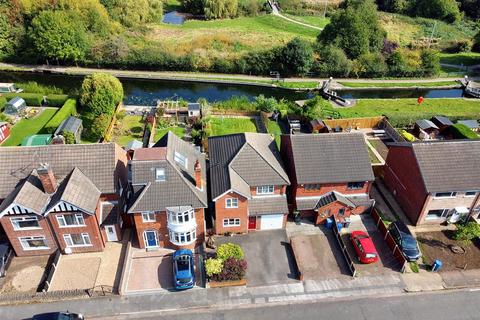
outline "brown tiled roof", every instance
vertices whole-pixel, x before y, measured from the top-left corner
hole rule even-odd
[[[299,184],[320,183],[340,183],[349,182],[372,181],[374,177],[366,144],[362,133],[325,133],[323,134],[306,134],[290,135],[284,141],[291,144],[296,175],[296,179]]]

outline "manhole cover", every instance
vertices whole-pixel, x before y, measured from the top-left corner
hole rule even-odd
[[[458,254],[463,254],[465,253],[465,249],[457,245],[451,245],[450,248],[453,253]]]

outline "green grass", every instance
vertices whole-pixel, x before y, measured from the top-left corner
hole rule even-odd
[[[47,108],[40,114],[35,117],[28,119],[23,119],[21,120],[11,128],[10,136],[1,146],[16,146],[20,144],[24,138],[31,135],[38,134],[48,121],[54,116],[58,109],[53,109]]]
[[[114,137],[113,140],[114,141],[121,146],[125,146],[131,141],[135,139],[141,141],[142,141],[143,137],[143,131],[144,127],[143,116],[125,116],[117,126],[113,134]]]
[[[292,82],[283,82],[273,81],[272,84],[274,84],[278,86],[283,88],[300,89],[314,89],[318,87],[319,83],[318,81]]]
[[[461,53],[453,54],[441,53],[440,56],[440,63],[459,65],[469,66],[476,65],[480,65],[480,53]]]
[[[452,86],[459,85],[459,83],[455,81],[446,81],[424,82],[401,83],[385,82],[368,83],[364,82],[344,82],[340,81],[339,83],[346,87],[357,88],[373,88],[380,87],[378,88],[399,87],[429,87],[448,86]]]
[[[253,119],[243,118],[211,118],[209,125],[211,129],[211,136],[227,135],[230,134],[248,132],[257,132],[257,128]]]
[[[370,160],[372,164],[376,164],[381,162],[380,161],[375,154],[372,149],[373,148],[371,148],[367,146],[368,151]]]
[[[329,18],[324,18],[320,16],[313,16],[315,15],[309,16],[294,15],[283,13],[282,12],[283,15],[296,21],[297,21],[317,27],[322,28],[324,28],[327,24],[331,23]]]
[[[170,127],[161,129],[156,129],[154,140],[156,142],[159,140],[170,131],[174,133],[176,135],[181,138],[183,138],[185,133],[185,128],[181,127],[174,126]]]
[[[349,108],[336,108],[342,118],[369,117],[383,115],[387,115],[394,126],[402,126],[414,123],[416,120],[426,118],[428,119],[436,115],[443,115],[449,117],[453,120],[461,118],[466,119],[476,119],[480,118],[480,100],[468,99],[427,99],[419,106],[416,99],[364,99],[358,100],[356,106]]]
[[[269,120],[267,124],[267,129],[268,133],[273,134],[277,145],[278,149],[280,149],[281,137],[279,136],[284,133],[282,130],[281,126],[275,121]]]
[[[412,272],[417,273],[419,273],[419,267],[417,263],[418,262],[409,262],[410,267],[412,271]]]

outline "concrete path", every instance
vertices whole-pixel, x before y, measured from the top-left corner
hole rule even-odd
[[[321,31],[324,29],[322,28],[304,23],[287,17],[283,15],[277,10],[273,10],[272,13],[274,15],[290,22],[298,24],[303,26]]]

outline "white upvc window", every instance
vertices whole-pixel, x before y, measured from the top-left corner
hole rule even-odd
[[[10,218],[12,226],[13,226],[14,230],[27,230],[42,229],[39,224],[38,219],[36,216],[26,216],[24,217],[14,217]]]
[[[475,197],[477,195],[478,191],[474,190],[470,190],[472,191],[466,191],[464,196],[467,197]]]
[[[456,196],[457,194],[457,192],[439,192],[434,194],[434,198],[451,198]]]
[[[230,218],[226,219],[223,219],[223,227],[235,227],[240,226],[240,218]]]
[[[156,181],[166,181],[166,179],[165,168],[156,168],[155,171],[155,177]]]
[[[427,220],[432,220],[446,218],[449,212],[449,209],[437,209],[433,210],[429,210],[425,218]]]
[[[272,185],[268,185],[266,186],[258,186],[256,190],[256,194],[259,195],[273,194],[274,192],[274,186]]]
[[[32,250],[43,250],[50,249],[48,246],[46,239],[44,236],[33,236],[29,237],[20,237],[18,238],[22,246],[23,250],[27,251]]]
[[[178,212],[167,210],[168,218],[169,222],[174,224],[178,224],[185,223],[190,221],[195,220],[194,211],[193,207],[192,209],[184,211]]]
[[[80,234],[64,234],[63,236],[65,243],[67,247],[81,247],[92,246],[90,238],[88,233],[82,233]]]
[[[142,215],[142,221],[145,223],[154,222],[156,221],[155,214],[154,212],[143,212]]]
[[[56,215],[56,218],[58,223],[60,227],[81,227],[85,226],[85,223],[84,218],[82,213],[75,213],[77,214],[72,214]]]
[[[184,168],[186,169],[188,164],[188,159],[183,155],[176,151],[174,153],[174,161]]]
[[[187,245],[192,243],[197,240],[196,239],[196,231],[195,229],[187,232],[175,232],[171,230],[169,230],[169,236],[170,242],[176,245]]]
[[[227,198],[226,201],[226,208],[238,208],[238,199],[236,198]]]

